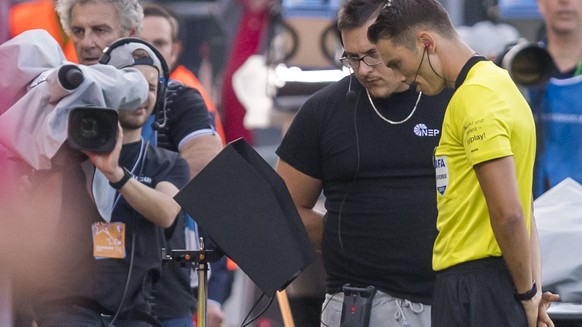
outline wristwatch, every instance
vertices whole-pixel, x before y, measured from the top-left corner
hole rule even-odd
[[[109,181],[110,186],[117,190],[121,189],[130,179],[132,176],[131,172],[124,167],[122,167],[124,171],[124,174],[122,178],[118,181],[114,183],[110,182]]]
[[[514,296],[516,300],[521,301],[527,301],[532,299],[537,293],[537,286],[535,280],[533,282],[532,288],[529,290],[523,293],[520,293],[514,292]]]

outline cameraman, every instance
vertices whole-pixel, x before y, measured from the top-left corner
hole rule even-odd
[[[110,223],[95,216],[95,209],[86,207],[88,214],[78,214],[77,221],[62,221],[65,225],[74,227],[67,230],[58,243],[63,245],[59,257],[63,259],[53,272],[53,283],[40,293],[34,306],[39,327],[72,325],[81,326],[122,326],[154,326],[159,325],[150,314],[150,302],[152,283],[159,278],[161,269],[160,250],[160,234],[164,228],[170,227],[181,210],[179,205],[172,198],[189,179],[188,163],[176,153],[152,146],[141,137],[141,130],[164,93],[157,90],[165,85],[159,81],[164,59],[156,56],[151,45],[131,39],[111,49],[108,63],[119,68],[133,66],[145,75],[149,85],[149,95],[145,103],[134,110],[119,110],[120,127],[116,147],[109,153],[86,153],[92,163],[108,180],[112,188],[117,189]]]
[[[190,170],[190,178],[194,177],[222,148],[222,143],[208,109],[200,92],[177,81],[171,80],[168,85],[166,100],[166,111],[158,113],[154,141],[159,147],[178,152],[187,160]],[[143,8],[137,1],[125,0],[114,1],[108,0],[58,0],[56,7],[64,30],[70,35],[75,47],[80,63],[93,65],[103,49],[119,37],[128,36],[141,36],[142,29],[145,30]],[[194,305],[194,299],[187,284],[188,276],[184,276],[182,269],[172,269],[165,273],[157,292],[158,302],[156,309],[160,318],[169,318],[168,308],[173,313],[187,311],[186,316],[178,315],[183,319],[191,321],[190,312]],[[176,232],[164,247],[184,248],[184,244],[176,246],[185,236],[179,233],[183,230],[181,220],[176,227]],[[150,125],[146,124],[142,130],[144,135],[151,135]],[[217,312],[215,316],[220,317],[221,312]],[[163,301],[168,298],[173,301]],[[178,278],[173,277],[174,272]]]

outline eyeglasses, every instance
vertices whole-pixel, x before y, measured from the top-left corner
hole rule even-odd
[[[371,67],[382,63],[382,60],[380,56],[377,52],[373,52],[373,53],[368,54],[360,58],[356,58],[344,57],[340,58],[340,62],[347,68],[352,69],[357,69],[360,65],[360,61],[362,61]]]

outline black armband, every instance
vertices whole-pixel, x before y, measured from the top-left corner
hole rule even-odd
[[[537,285],[535,281],[534,279],[532,287],[530,290],[523,293],[520,293],[514,292],[514,297],[519,301],[527,301],[532,299],[537,293]]]

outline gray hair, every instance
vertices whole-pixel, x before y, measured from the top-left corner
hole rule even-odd
[[[135,29],[139,35],[142,29],[143,23],[143,8],[138,2],[138,0],[56,0],[56,11],[59,15],[61,24],[65,32],[69,35],[71,35],[70,21],[71,21],[71,11],[74,5],[78,4],[95,3],[111,3],[115,8],[119,16],[120,25],[123,30],[127,32]]]

